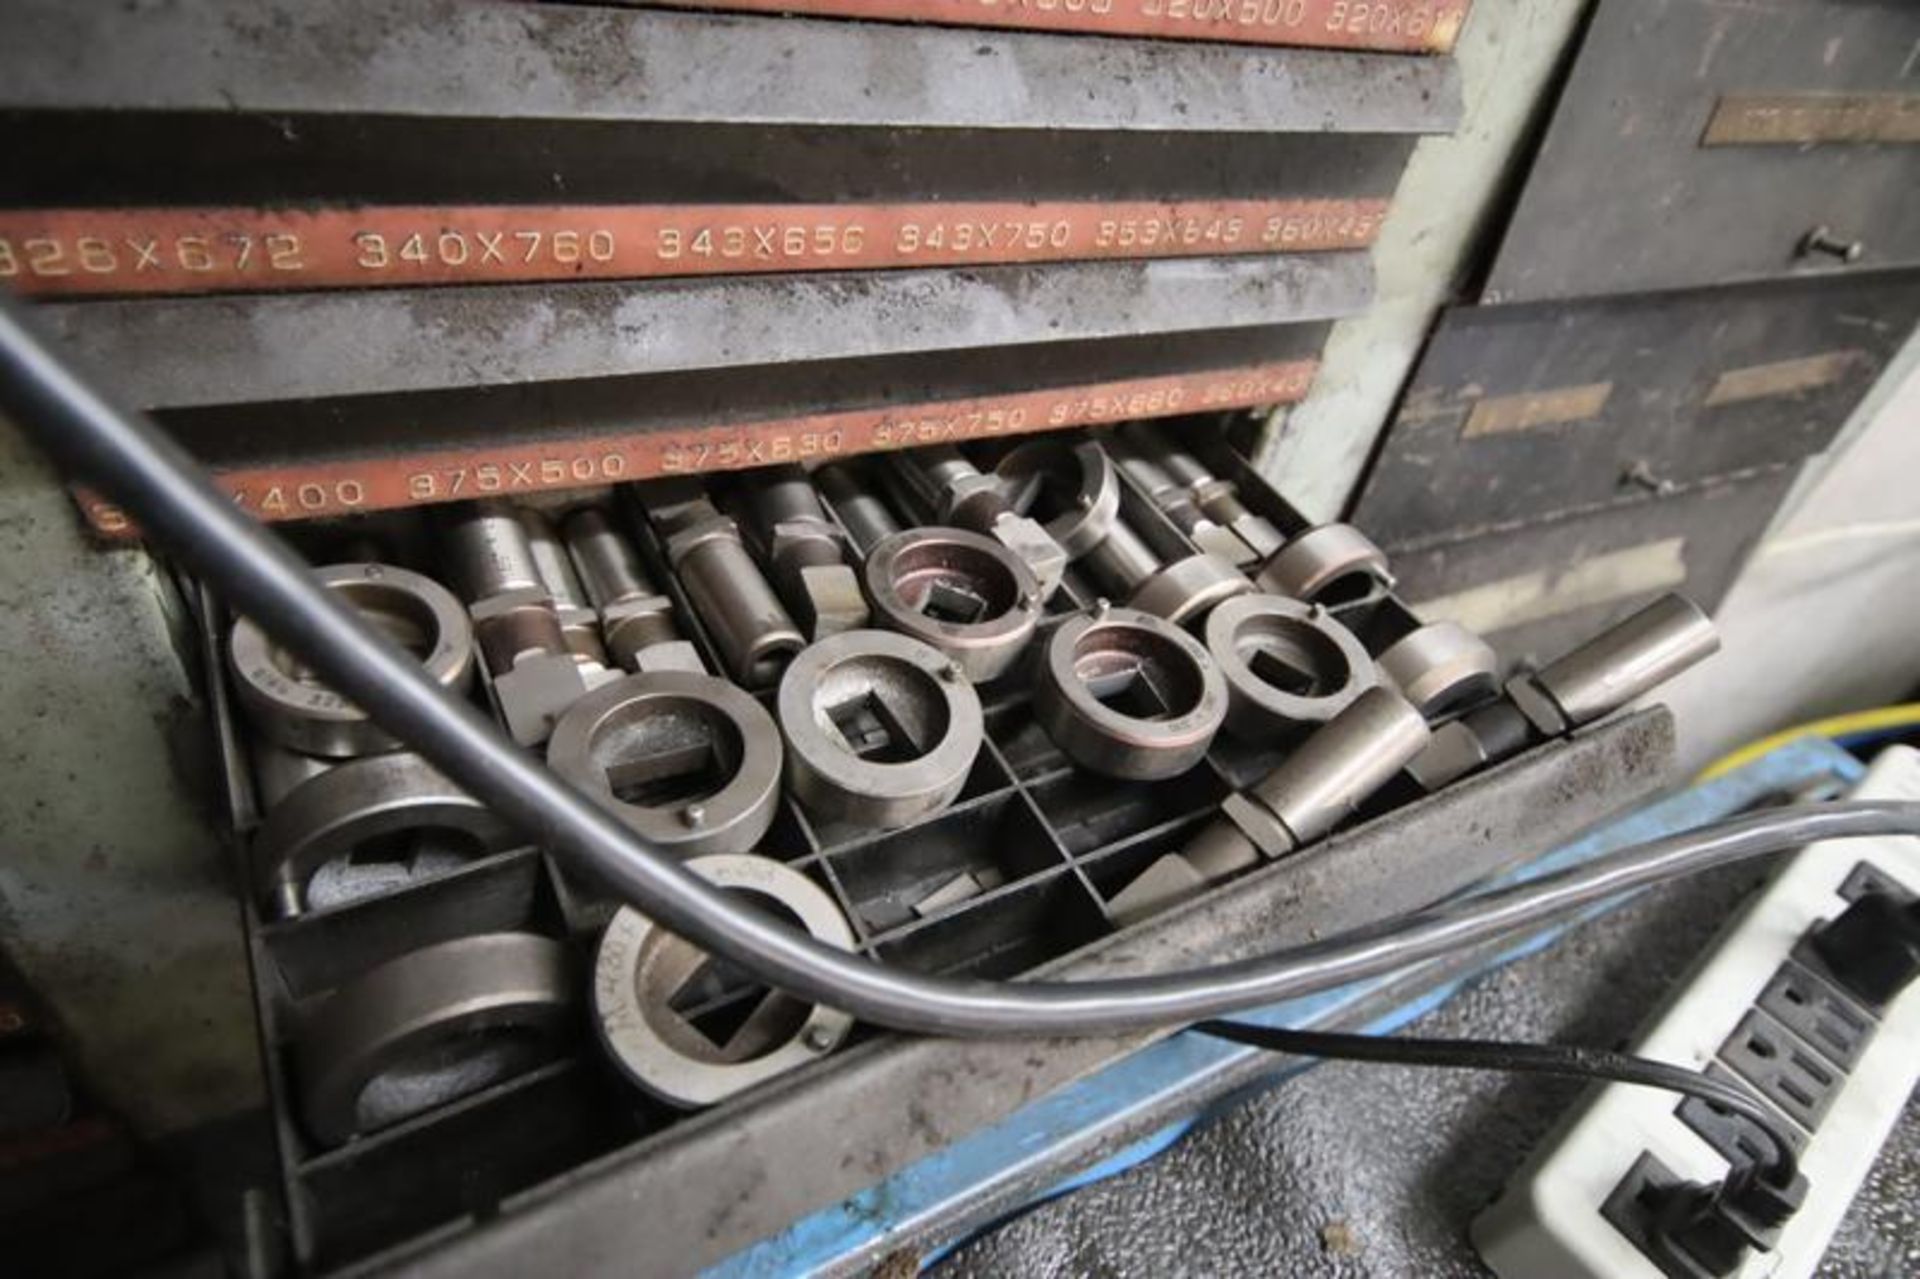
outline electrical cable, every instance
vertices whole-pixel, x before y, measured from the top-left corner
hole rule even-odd
[[[124,506],[143,532],[398,739],[570,867],[596,877],[659,924],[718,958],[733,962],[777,989],[895,1029],[943,1034],[1014,1035],[1103,1035],[1179,1025],[1336,987],[1546,922],[1670,877],[1827,838],[1920,833],[1920,803],[1862,802],[1776,810],[1616,852],[1583,866],[1268,955],[1193,971],[1084,982],[992,982],[906,974],[813,941],[691,874],[504,738],[479,711],[431,682],[415,660],[318,581],[292,551],[217,490],[196,463],[147,419],[116,407],[53,354],[10,300],[0,300],[0,409],[71,475]]]
[[[1539,1074],[1591,1081],[1604,1080],[1651,1087],[1702,1098],[1717,1107],[1740,1114],[1761,1130],[1774,1151],[1763,1173],[1776,1185],[1789,1186],[1798,1171],[1794,1147],[1783,1121],[1745,1086],[1709,1076],[1702,1072],[1622,1052],[1587,1046],[1375,1035],[1278,1028],[1211,1019],[1194,1025],[1196,1031],[1251,1047],[1293,1055],[1402,1065]]]
[[[1904,703],[1828,717],[1796,725],[1753,741],[1717,759],[1698,774],[1696,782],[1710,781],[1733,771],[1790,742],[1808,736],[1836,738],[1920,728],[1920,703]]]

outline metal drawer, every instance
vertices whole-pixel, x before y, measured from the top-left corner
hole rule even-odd
[[[293,1117],[287,1052],[295,1008],[364,966],[427,942],[502,929],[529,930],[590,948],[610,904],[535,850],[520,848],[388,893],[272,922],[246,904],[259,1012],[296,1265],[314,1273],[439,1264],[464,1273],[523,1273],[541,1266],[677,1273],[731,1253],[1147,1043],[1153,1036],[1062,1044],[951,1042],[870,1034],[849,1049],[707,1111],[680,1116],[626,1088],[584,1035],[556,1058],[334,1150],[316,1147]],[[1497,770],[1392,812],[1384,800],[1351,830],[1140,926],[1116,932],[1106,906],[1113,892],[1211,815],[1220,797],[1267,771],[1279,756],[1221,741],[1198,770],[1158,784],[1116,784],[1073,769],[1030,720],[1025,682],[1015,676],[985,689],[989,739],[956,806],[905,829],[877,835],[819,824],[788,800],[761,850],[808,874],[841,904],[865,953],[918,970],[1008,976],[1046,966],[1086,976],[1229,957],[1435,900],[1550,845],[1660,782],[1672,745],[1664,713],[1627,718],[1536,748]],[[241,739],[224,682],[217,604],[203,600],[206,652],[237,832],[255,820]],[[1247,504],[1291,533],[1306,523],[1216,438],[1212,419],[1177,424],[1216,473],[1236,481]],[[1003,881],[972,899],[923,917],[902,905],[959,872],[991,868]],[[1405,625],[1408,615],[1393,597],[1378,593],[1342,607],[1362,635]],[[1163,553],[1182,536],[1129,486],[1129,519]],[[351,522],[293,529],[318,547],[355,533]],[[1451,839],[1468,822],[1487,836],[1456,848]],[[1069,582],[1067,606],[1088,602]]]
[[[1798,468],[1786,467],[1753,472],[1662,497],[1653,497],[1563,518],[1523,523],[1469,537],[1398,550],[1392,554],[1401,593],[1422,616],[1451,618],[1480,631],[1509,665],[1549,659],[1662,592],[1676,589],[1711,611],[1724,598],[1793,482]]]
[[[1907,337],[1920,313],[1920,272],[1889,272],[1680,292],[1451,310],[1443,315],[1359,497],[1354,519],[1390,548],[1572,513],[1764,467],[1795,463],[1825,447]]]
[[[1920,265],[1920,81],[1913,56],[1920,41],[1920,8],[1904,0],[1800,0],[1779,4],[1729,4],[1714,0],[1601,0],[1485,285],[1484,301],[1505,302],[1698,286],[1790,275]],[[1826,253],[1801,251],[1816,227],[1863,248],[1854,267]]]

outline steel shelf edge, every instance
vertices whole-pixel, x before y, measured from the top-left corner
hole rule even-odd
[[[1458,72],[1448,59],[1023,34],[579,6],[403,0],[191,0],[132,7],[96,0],[25,0],[10,12],[10,37],[0,52],[0,107],[23,109],[149,109],[823,125],[1264,132],[1438,133],[1455,127],[1462,107]]]
[[[952,1041],[887,1037],[784,1079],[509,1201],[495,1218],[428,1248],[404,1247],[356,1266],[352,1274],[404,1272],[422,1277],[523,1273],[532,1263],[576,1274],[678,1273],[711,1264],[1001,1119],[1029,1102],[1125,1057],[1159,1035],[1062,1041]],[[1435,900],[1559,844],[1665,782],[1673,750],[1673,720],[1663,707],[1613,719],[1345,834],[1038,971],[1081,978],[1172,969],[1245,956]],[[1424,876],[1406,874],[1409,848],[1448,848],[1456,854]],[[805,1167],[808,1176],[768,1179],[767,1170]],[[677,1241],[670,1259],[646,1246],[668,1237]]]
[[[37,313],[71,352],[101,371],[125,400],[152,409],[594,378],[699,369],[1268,325],[1338,318],[1367,306],[1372,290],[1372,268],[1365,253],[1346,251],[1264,258],[1196,258],[949,270],[825,273],[562,285],[515,285],[44,304]]]

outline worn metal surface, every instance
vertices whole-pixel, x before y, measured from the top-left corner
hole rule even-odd
[[[1703,145],[1795,146],[1824,143],[1920,143],[1920,94],[1902,93],[1725,94],[1719,101],[1702,139]]]
[[[1305,252],[1363,248],[1371,243],[1388,206],[1385,199],[1354,200],[1022,201],[855,205],[844,204],[415,206],[305,209],[69,209],[0,213],[0,277],[25,294],[45,296],[219,293],[595,279],[625,279],[1008,263]]]
[[[79,1070],[102,1099],[146,1135],[186,1128],[258,1104],[260,1086],[238,914],[223,851],[201,808],[214,764],[202,744],[206,727],[191,712],[192,681],[177,645],[178,603],[156,564],[136,549],[101,553],[81,538],[55,477],[10,423],[0,423],[0,683],[0,723],[6,784],[0,788],[0,927],[10,957],[56,1015]]]
[[[1076,443],[1042,440],[1016,446],[997,461],[993,472],[1006,491],[1009,503],[1021,514],[1031,514],[1044,521],[1044,529],[1072,559],[1078,559],[1106,539],[1119,516],[1120,483],[1107,448],[1094,440]]]
[[[1173,623],[1148,612],[1098,607],[1090,614],[1071,616],[1053,631],[1042,654],[1034,690],[1035,717],[1056,746],[1081,767],[1104,776],[1135,781],[1172,778],[1188,771],[1203,757],[1227,715],[1227,685],[1201,645]]]
[[[1555,658],[1666,591],[1678,591],[1711,612],[1724,597],[1793,480],[1793,468],[1779,468],[1714,482],[1665,498],[1649,498],[1578,515],[1511,526],[1467,538],[1399,550],[1393,557],[1401,594],[1422,617],[1454,620],[1488,639],[1506,664]]]
[[[1269,773],[1226,802],[1214,829],[1221,830],[1230,822],[1271,856],[1280,856],[1321,839],[1364,808],[1419,753],[1431,736],[1422,714],[1390,687],[1378,685],[1366,690]],[[1276,822],[1280,839],[1269,846],[1259,837]],[[1255,805],[1263,810],[1256,825],[1246,820]]]
[[[990,1042],[881,1038],[792,1076],[520,1196],[467,1232],[366,1263],[361,1272],[402,1268],[419,1276],[523,1273],[530,1265],[580,1274],[681,1273],[715,1261],[1005,1116],[1025,1103],[1137,1049],[1149,1036],[1122,1040]],[[1608,722],[1558,748],[1536,751],[1448,792],[1356,829],[1049,967],[1055,974],[1088,977],[1180,967],[1251,954],[1428,902],[1550,847],[1662,783],[1672,743],[1671,719],[1658,710]],[[1424,857],[1409,874],[1408,849],[1445,849],[1446,857]],[[806,1177],[772,1176],[771,1169],[806,1167]]]
[[[1330,602],[1371,589],[1374,583],[1391,586],[1394,578],[1391,563],[1371,537],[1353,524],[1342,522],[1314,526],[1289,538],[1257,575],[1260,589],[1291,598],[1312,601],[1323,597]]]
[[[640,671],[668,652],[681,653],[686,645],[673,614],[672,602],[660,590],[640,561],[631,541],[615,522],[605,504],[582,506],[567,513],[562,524],[562,539],[596,615],[608,652],[620,667]],[[697,655],[690,669],[699,669]]]
[[[981,534],[956,528],[924,527],[889,534],[867,549],[862,571],[866,595],[872,602],[876,624],[918,639],[946,655],[971,680],[982,684],[1007,672],[1032,642],[1041,612],[1040,586],[1024,562],[1000,543]],[[848,503],[836,502],[835,510],[844,516]]]
[[[1366,305],[1371,276],[1364,254],[1333,253],[1282,257],[990,267],[968,272],[910,271],[627,283],[595,283],[46,304],[37,312],[53,335],[93,367],[110,371],[113,390],[139,408],[170,408],[608,377],[990,346],[1325,320]]]
[[[1225,410],[1290,401],[1305,393],[1316,366],[1309,358],[1186,373],[1062,383],[1057,368],[1042,379],[1050,389],[939,397],[953,382],[923,367],[906,371],[938,398],[920,399],[896,382],[896,398],[882,406],[761,416],[750,402],[709,402],[700,389],[688,409],[695,421],[644,423],[671,403],[624,400],[637,389],[624,379],[592,390],[568,413],[568,390],[496,397],[483,413],[463,421],[438,414],[441,424],[478,437],[432,446],[405,399],[341,408],[341,416],[363,428],[407,427],[411,434],[374,441],[370,453],[339,460],[343,433],[322,435],[328,425],[344,425],[329,405],[290,408],[287,415],[249,406],[233,416],[215,415],[207,426],[242,420],[249,435],[238,442],[274,450],[258,462],[226,461],[219,455],[237,442],[203,435],[188,445],[210,465],[215,482],[241,505],[266,521],[296,519],[444,502],[479,493],[519,494],[885,450],[940,440],[956,441],[1198,411]],[[82,510],[97,530],[120,537],[136,532],[118,507],[82,492]],[[502,401],[530,404],[535,417],[512,423],[512,432],[488,437],[481,427],[503,409]],[[1001,365],[996,382],[1022,367],[1011,353],[999,349],[978,353]],[[846,395],[857,403],[882,398],[890,383],[875,380]],[[600,414],[620,402],[634,406],[624,425],[603,424]],[[955,357],[952,368],[980,364]],[[309,447],[321,456],[297,460]]]
[[[994,0],[719,0],[628,0],[633,3],[1010,28],[1098,34],[1413,52],[1445,52],[1450,48],[1468,14],[1469,0],[1244,0],[1079,0],[1039,5],[999,3]]]
[[[1904,0],[1815,0],[1783,5],[1730,5],[1714,0],[1602,0],[1485,284],[1485,301],[1515,301],[1707,285],[1805,273],[1920,264],[1920,225],[1912,194],[1920,182],[1920,148],[1900,139],[1913,107],[1881,108],[1886,127],[1863,127],[1874,117],[1826,95],[1920,94],[1920,10]],[[1809,231],[1824,224],[1841,239],[1864,242],[1857,267],[1800,249]]]
[[[1449,621],[1435,621],[1414,629],[1378,652],[1380,673],[1424,715],[1436,719],[1481,700],[1490,692],[1498,657],[1479,637]]]
[[[228,641],[228,654],[240,701],[256,732],[280,745],[305,753],[330,757],[348,757],[395,749],[398,743],[359,707],[315,678],[310,670],[248,617],[236,620]],[[316,571],[321,582],[346,599],[368,620],[419,654],[422,667],[437,685],[462,695],[473,683],[475,663],[474,633],[467,614],[453,594],[431,578],[390,564],[362,562],[328,565]]]
[[[774,684],[784,666],[807,642],[748,548],[738,523],[701,497],[679,508],[647,506],[647,513],[664,542],[665,557],[690,601],[692,611],[713,639],[726,672],[743,687],[757,690]]]
[[[1138,585],[1127,598],[1128,606],[1181,626],[1194,625],[1218,602],[1253,592],[1253,584],[1224,556],[1206,550],[1166,563]]]
[[[560,720],[547,747],[548,767],[663,851],[681,858],[751,852],[775,820],[779,807],[783,753],[777,726],[758,701],[721,678],[687,671],[658,671],[620,679],[581,698]],[[697,799],[674,793],[673,777],[707,778]]]
[[[908,826],[950,806],[962,791],[984,741],[981,699],[957,662],[922,640],[883,630],[857,630],[819,640],[798,655],[781,680],[775,707],[787,748],[787,786],[796,799],[819,817],[885,830]]]
[[[1654,691],[1719,651],[1720,637],[1713,623],[1698,606],[1680,595],[1667,594],[1573,650],[1507,686],[1508,697],[1543,734],[1555,735],[1599,718]]]
[[[1415,135],[1317,132],[1205,133],[885,126],[814,128],[736,123],[666,124],[576,120],[302,115],[290,130],[253,113],[195,111],[25,111],[0,108],[0,148],[11,160],[0,207],[15,209],[193,207],[273,209],[296,205],[514,205],[532,202],[601,205],[907,204],[979,201],[1123,201],[1387,198],[1415,145]]]
[[[109,0],[26,0],[11,7],[9,39],[0,53],[0,106],[29,109],[138,109],[738,123],[1257,132],[1328,128],[1381,133],[1444,131],[1458,106],[1457,80],[1447,60],[1323,52],[1255,51],[1216,45],[1061,40],[1043,36],[626,10],[597,6],[432,0],[187,0],[130,10]]]
[[[716,1104],[748,1088],[833,1052],[853,1029],[852,1016],[824,1005],[808,1005],[780,992],[761,989],[749,1014],[721,1041],[680,1012],[679,998],[710,963],[706,955],[629,906],[616,911],[596,950],[592,988],[594,1023],[615,1067],[640,1088],[672,1106],[694,1108]],[[699,857],[688,868],[715,885],[793,918],[815,941],[847,951],[855,947],[855,934],[830,894],[805,875],[768,858],[737,854]]]
[[[1296,739],[1331,718],[1379,680],[1374,663],[1353,632],[1326,612],[1295,600],[1263,593],[1244,596],[1218,604],[1207,617],[1202,632],[1210,655],[1226,682],[1229,698],[1225,729],[1253,742]]]
[[[454,1060],[480,1052],[487,1032],[529,1032],[560,1039],[581,997],[565,948],[551,939],[524,932],[496,932],[416,948],[359,975],[301,1017],[295,1045],[303,1100],[303,1118],[312,1136],[325,1145],[339,1145],[369,1129],[365,1097],[388,1071],[430,1073],[420,1067],[425,1059],[444,1069]],[[427,1056],[434,1048],[447,1055],[437,1059]]]
[[[1826,447],[1920,318],[1920,272],[1886,272],[1835,279],[1784,281],[1722,289],[1448,310],[1435,333],[1356,504],[1353,519],[1388,548],[1634,499],[1650,491],[1799,460]]]

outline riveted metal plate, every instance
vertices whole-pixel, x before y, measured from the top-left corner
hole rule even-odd
[[[1353,519],[1387,547],[1405,546],[1644,497],[1649,492],[1798,460],[1825,447],[1920,318],[1920,271],[1745,285],[1724,289],[1450,310],[1432,338],[1359,500]]]
[[[1727,283],[1744,280],[1920,263],[1920,226],[1914,195],[1920,184],[1920,86],[1914,53],[1920,46],[1920,7],[1902,0],[1803,0],[1779,4],[1730,4],[1715,0],[1601,0],[1487,281],[1486,301],[1514,301]],[[1824,226],[1835,243],[1863,246],[1853,266],[1833,254],[1801,251],[1810,231]]]
[[[1709,610],[1719,605],[1787,492],[1797,468],[1781,467],[1707,484],[1684,492],[1557,519],[1534,522],[1394,554],[1401,595],[1422,618],[1454,620],[1484,636],[1507,664],[1555,658],[1665,591],[1679,591]]]

